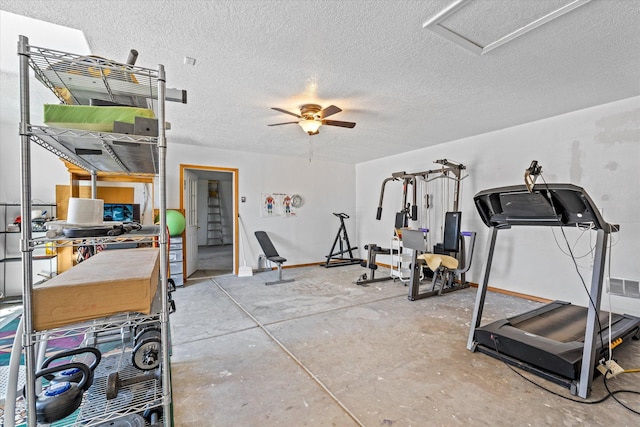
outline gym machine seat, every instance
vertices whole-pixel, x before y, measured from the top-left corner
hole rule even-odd
[[[287,261],[285,258],[281,257],[275,248],[269,237],[267,233],[263,231],[256,231],[255,235],[262,249],[267,260],[271,261],[277,265],[278,273],[278,280],[276,281],[266,282],[265,285],[272,285],[276,284],[294,282],[296,279],[282,279],[282,264]]]
[[[474,251],[476,232],[461,232],[461,212],[446,212],[445,217],[444,237],[442,245],[437,245],[433,253],[427,253],[426,244],[423,231],[418,230],[402,229],[403,246],[413,250],[409,293],[408,298],[412,301],[470,287],[466,281],[465,274],[470,267]],[[426,291],[420,292],[420,273],[425,263],[433,272],[433,277],[430,289]],[[465,243],[465,237],[469,238],[468,247]],[[460,278],[458,283],[456,277]]]
[[[640,339],[640,318],[629,315],[612,314],[610,332],[607,312],[600,311],[607,243],[610,234],[618,231],[619,227],[608,223],[603,219],[597,207],[583,188],[570,184],[546,184],[529,186],[521,185],[491,189],[479,192],[474,197],[474,202],[482,220],[490,229],[483,276],[477,292],[467,347],[470,351],[478,351],[519,367],[570,389],[572,394],[587,398],[590,392],[591,382],[595,373],[596,361],[608,355],[610,345],[617,350],[617,344],[625,342],[630,338]],[[480,326],[498,231],[508,230],[513,226],[532,226],[589,227],[597,232],[590,291],[590,303],[588,307],[579,307],[566,302],[556,301],[518,316]]]
[[[450,255],[432,253],[424,254],[418,256],[418,261],[424,261],[429,269],[433,271],[433,276],[431,292],[435,292],[438,285],[438,295],[453,290],[457,290],[468,287],[465,277],[465,273],[470,269],[472,259],[474,251],[476,234],[475,232],[464,231],[459,234],[461,245],[461,251],[457,258]],[[469,247],[465,256],[464,252],[464,238],[469,237]],[[456,277],[460,277],[460,283],[455,283]]]
[[[438,292],[440,294],[455,287],[454,279],[460,275],[460,285],[455,288],[460,289],[467,286],[464,275],[470,268],[474,252],[476,233],[465,231],[461,232],[461,212],[448,212],[445,214],[444,237],[442,247],[445,253],[426,253],[418,256],[418,261],[424,261],[429,268],[433,273],[433,278],[431,292],[435,291],[438,280],[440,284]],[[465,237],[469,237],[469,244],[468,253],[465,254]],[[458,256],[447,255],[447,253],[456,255]]]

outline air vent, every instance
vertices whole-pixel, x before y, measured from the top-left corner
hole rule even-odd
[[[636,280],[632,280],[628,279],[620,278],[609,277],[607,280],[607,289],[610,294],[615,295],[627,297],[640,299],[640,282]]]

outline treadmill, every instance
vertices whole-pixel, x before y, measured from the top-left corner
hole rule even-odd
[[[583,188],[570,184],[543,184],[534,185],[530,192],[525,185],[508,186],[481,191],[474,196],[475,205],[483,221],[491,229],[487,248],[482,281],[478,288],[467,346],[468,350],[481,352],[526,370],[570,389],[573,394],[587,399],[598,359],[607,356],[609,339],[609,313],[600,310],[607,243],[610,234],[618,231],[619,227],[608,223],[603,219],[595,204]],[[520,315],[480,326],[498,231],[509,229],[513,226],[584,226],[597,230],[594,263],[591,283],[589,307],[580,307],[567,302],[555,301],[544,306]],[[611,346],[615,347],[631,338],[640,339],[640,318],[636,316],[613,314],[611,322]]]

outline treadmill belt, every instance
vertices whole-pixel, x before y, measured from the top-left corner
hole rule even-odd
[[[529,333],[563,343],[574,342],[584,342],[584,338],[588,309],[584,307],[572,305],[562,305],[555,309],[544,313],[531,318],[518,322],[517,318],[511,319],[511,325],[519,329]],[[609,313],[605,311],[600,311],[600,323],[604,329],[608,324],[608,317]],[[612,323],[617,322],[622,316],[614,314],[612,318]]]
[[[560,301],[556,301],[509,319],[499,320],[478,328],[474,331],[474,339],[478,345],[477,349],[498,358],[506,356],[515,360],[542,376],[558,376],[573,381],[579,379],[583,352],[588,309]],[[614,342],[619,338],[626,340],[631,337],[640,338],[640,318],[629,315],[612,314],[611,338]],[[601,338],[597,338],[593,344],[596,357],[600,357],[606,351],[609,331],[608,312],[600,312],[600,322],[602,327]]]

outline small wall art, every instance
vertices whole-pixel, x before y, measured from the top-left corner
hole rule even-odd
[[[297,210],[294,206],[292,194],[280,193],[265,193],[261,195],[262,204],[261,202],[261,217],[295,217],[297,214]]]

